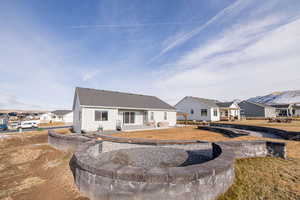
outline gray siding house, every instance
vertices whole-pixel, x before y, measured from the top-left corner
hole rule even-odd
[[[271,118],[276,117],[276,108],[263,104],[251,102],[249,101],[243,101],[238,104],[241,110],[241,116],[244,117],[258,117]]]

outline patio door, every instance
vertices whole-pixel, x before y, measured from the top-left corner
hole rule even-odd
[[[144,111],[143,116],[143,123],[146,124],[148,123],[148,111]]]
[[[135,122],[135,112],[123,112],[123,123],[126,124],[134,124]]]

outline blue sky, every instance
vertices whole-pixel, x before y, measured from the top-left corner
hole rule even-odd
[[[208,1],[190,0],[84,0],[42,0],[2,0],[0,6],[0,109],[48,109],[71,108],[75,87],[77,86],[154,95],[173,104],[185,96],[196,96],[222,100],[243,99],[276,91],[299,89],[300,79],[300,0],[212,0]]]

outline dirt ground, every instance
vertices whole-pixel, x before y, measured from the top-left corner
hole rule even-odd
[[[291,131],[300,132],[300,121],[293,121],[290,123],[270,123],[266,120],[243,120],[239,121],[227,122],[225,121],[220,123],[225,123],[242,124],[249,125],[262,126],[267,127],[276,128],[288,131]]]
[[[72,153],[64,153],[53,148],[47,144],[47,131],[41,132],[33,132],[22,134],[17,134],[13,136],[7,137],[0,140],[0,199],[3,200],[60,200],[81,200],[88,199],[81,196],[74,184],[73,177],[68,165]],[[59,132],[69,132],[64,129]]]
[[[62,126],[69,125],[69,124],[62,122],[52,122],[50,123],[39,123],[39,125],[38,126],[42,128],[43,127],[58,126]]]

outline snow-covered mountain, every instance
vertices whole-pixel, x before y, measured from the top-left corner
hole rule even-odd
[[[249,101],[266,104],[285,104],[296,103],[300,103],[300,90],[295,90],[293,91],[275,92],[268,95],[255,97],[253,98],[248,99],[248,101]]]

